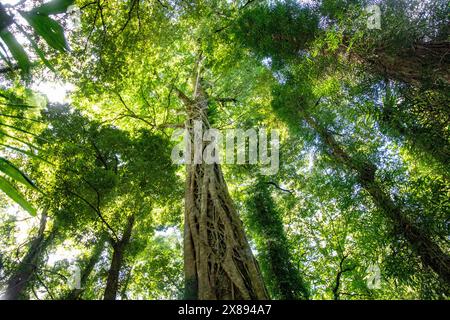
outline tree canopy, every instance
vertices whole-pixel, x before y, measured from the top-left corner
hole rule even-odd
[[[7,299],[70,300],[84,299],[290,299],[450,299],[450,54],[448,2],[443,0],[324,0],[312,1],[290,0],[155,0],[96,0],[0,1],[0,296]],[[65,99],[57,101],[55,93],[64,91]]]

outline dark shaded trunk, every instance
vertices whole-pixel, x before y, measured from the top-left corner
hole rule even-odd
[[[395,54],[390,53],[384,48],[376,48],[373,54],[361,57],[368,63],[375,72],[382,75],[386,78],[403,82],[419,87],[438,88],[442,86],[448,86],[450,83],[450,42],[446,41],[441,41],[437,42],[416,42],[409,47],[395,52]]]
[[[46,239],[44,234],[47,222],[47,209],[44,209],[41,215],[40,224],[37,236],[32,240],[28,251],[17,267],[17,271],[12,275],[8,281],[6,292],[3,298],[7,300],[13,300],[26,299],[25,292],[31,282],[34,278],[36,270],[37,270],[41,254],[44,248],[48,242],[48,238]]]
[[[390,48],[383,45],[373,48],[372,52],[367,52],[365,47],[361,49],[352,45],[352,38],[348,36],[343,36],[343,42],[336,53],[343,55],[350,61],[365,66],[368,71],[378,75],[384,79],[388,79],[405,83],[418,88],[431,89],[442,89],[446,90],[450,84],[450,41],[444,41],[416,42],[405,48],[400,48],[394,51]],[[323,54],[328,55],[327,50],[323,50]]]
[[[249,229],[254,236],[258,253],[258,260],[260,263],[265,282],[273,298],[284,300],[304,299],[308,299],[309,293],[299,271],[292,262],[292,257],[289,250],[289,244],[284,229],[282,218],[276,208],[268,188],[269,184],[262,177],[258,177],[258,182],[250,192],[248,204],[248,219]]]
[[[113,253],[110,268],[108,272],[107,282],[104,293],[104,300],[115,300],[117,295],[119,284],[119,274],[122,267],[125,249],[129,242],[131,237],[132,231],[134,224],[135,218],[133,215],[128,218],[127,225],[124,231],[122,238],[118,241],[112,240]]]
[[[81,295],[83,292],[86,285],[88,279],[100,257],[105,247],[105,243],[106,237],[100,237],[94,247],[92,251],[90,256],[85,263],[84,267],[81,272],[80,279],[80,288],[75,288],[70,291],[65,298],[65,300],[75,300],[80,299]]]
[[[443,281],[450,285],[450,256],[443,251],[432,239],[428,233],[410,220],[402,209],[394,203],[390,196],[386,193],[382,187],[375,179],[376,166],[367,161],[357,161],[348,155],[329,132],[318,124],[316,120],[305,112],[302,112],[305,119],[310,126],[315,129],[329,149],[332,156],[343,165],[347,168],[353,170],[357,175],[360,184],[371,196],[376,206],[393,222],[398,234],[403,236],[408,241],[412,248],[420,258],[423,264],[436,272]]]
[[[204,160],[199,163],[194,163],[193,149],[188,155],[192,162],[186,166],[185,217],[184,243],[185,289],[185,298],[192,299],[264,299],[268,298],[260,272],[245,235],[243,225],[235,209],[222,173],[220,165],[216,163],[206,164]],[[186,127],[193,146],[195,138],[194,127],[196,121],[204,131],[210,127],[207,115],[208,107],[208,99],[202,87],[200,79],[195,79],[194,84],[195,91],[194,100],[190,99],[177,89],[178,95],[185,105],[187,114]],[[206,145],[200,141],[201,152],[205,149]]]

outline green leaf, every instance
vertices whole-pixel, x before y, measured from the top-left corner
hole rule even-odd
[[[2,157],[0,157],[0,171],[7,175],[16,181],[25,185],[29,187],[36,188],[35,184],[18,168],[16,166],[6,159]]]
[[[18,204],[24,209],[34,216],[36,215],[36,211],[32,206],[19,192],[9,181],[4,178],[5,177],[0,176],[0,190],[1,190],[10,198]]]
[[[27,13],[22,11],[21,14],[33,28],[37,34],[43,38],[48,44],[48,45],[57,50],[63,52],[67,50],[68,48],[63,29],[59,23],[45,15],[41,15],[36,13],[31,12]]]
[[[41,149],[26,141],[15,136],[9,134],[1,130],[0,131],[0,135],[8,137],[14,140],[22,143],[32,148],[37,150],[41,150]]]
[[[33,48],[36,52],[42,61],[49,69],[55,73],[56,73],[56,71],[49,61],[46,59],[45,54],[39,47],[37,43],[34,40],[23,28],[19,26],[19,30],[23,33],[31,44]]]
[[[26,74],[28,74],[30,69],[31,64],[25,51],[15,38],[12,33],[5,29],[0,32],[0,37],[7,46],[12,55],[17,62],[21,70]]]
[[[18,148],[12,146],[7,144],[1,143],[0,142],[0,146],[6,147],[7,148],[18,152],[28,156],[35,159],[42,161],[53,166],[54,166],[54,164],[46,159],[33,153],[33,152]]]
[[[10,69],[13,69],[13,66],[7,57],[0,51],[0,56],[5,63],[7,64]],[[2,48],[4,47],[2,46],[1,46]]]
[[[33,48],[36,52],[42,61],[49,69],[55,73],[56,73],[56,71],[50,62],[46,59],[45,54],[39,47],[35,41],[30,37],[29,40]]]
[[[39,7],[33,9],[31,12],[43,15],[47,15],[63,13],[67,11],[67,8],[75,2],[75,0],[55,0],[48,2]]]

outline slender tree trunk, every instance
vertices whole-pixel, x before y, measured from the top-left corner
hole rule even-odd
[[[3,298],[9,300],[14,300],[25,299],[25,291],[32,280],[38,267],[40,256],[46,243],[46,239],[44,234],[47,222],[47,208],[45,208],[41,214],[40,225],[37,236],[32,241],[27,253],[17,267],[17,271],[12,275],[8,281],[6,292]]]
[[[292,262],[292,258],[289,249],[289,244],[285,233],[282,219],[275,207],[267,183],[264,178],[258,176],[258,181],[254,187],[250,192],[248,205],[249,215],[249,228],[255,236],[258,253],[258,261],[260,262],[266,284],[274,298],[285,300],[304,299],[308,299],[309,293],[307,287],[302,278],[299,271]]]
[[[333,157],[346,167],[356,172],[359,181],[361,185],[371,196],[375,204],[394,224],[399,234],[403,235],[420,258],[423,264],[429,267],[436,272],[443,281],[450,285],[450,256],[443,251],[432,239],[428,233],[410,220],[402,209],[396,205],[389,195],[384,191],[382,187],[375,179],[376,166],[367,161],[357,161],[349,156],[327,130],[320,126],[316,120],[305,112],[302,112],[305,119],[310,126],[316,130],[324,142],[330,150]]]
[[[105,247],[105,236],[101,236],[97,241],[81,273],[80,282],[80,288],[75,288],[70,291],[65,298],[65,300],[75,300],[79,299],[84,290],[88,279],[100,257]]]
[[[233,201],[230,196],[219,164],[195,163],[193,152],[187,155],[191,157],[191,163],[186,165],[185,218],[184,243],[185,285],[185,298],[192,299],[264,299],[268,298],[260,272],[245,235],[243,225],[234,207]],[[208,98],[202,87],[198,74],[194,84],[194,100],[190,99],[177,89],[178,95],[185,105],[187,114],[186,127],[194,147],[195,134],[194,130],[195,122],[200,123],[203,130],[210,128],[207,115],[208,103]],[[205,144],[200,142],[201,151],[205,149]]]
[[[130,240],[135,219],[134,214],[128,218],[127,225],[121,240],[119,241],[113,241],[113,252],[112,259],[110,267],[108,274],[107,281],[104,293],[104,300],[115,300],[117,295],[119,283],[119,276],[120,270],[123,264],[123,261],[125,249],[128,244]]]

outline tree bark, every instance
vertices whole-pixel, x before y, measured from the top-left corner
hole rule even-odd
[[[32,241],[27,253],[17,267],[17,271],[12,275],[8,281],[7,288],[3,298],[7,300],[13,300],[26,299],[25,292],[29,284],[32,280],[38,267],[39,259],[47,241],[44,234],[47,223],[47,208],[45,208],[41,215],[40,224],[37,236]]]
[[[374,54],[365,56],[364,60],[370,64],[374,71],[390,79],[399,81],[419,87],[424,86],[431,88],[439,87],[443,85],[447,87],[450,83],[450,42],[446,41],[438,42],[417,42],[407,49],[399,50],[395,55],[387,53],[385,48],[376,48]]]
[[[199,164],[193,163],[193,149],[190,156],[191,163],[186,165],[185,217],[184,236],[185,292],[185,298],[190,299],[212,300],[219,299],[267,299],[268,297],[257,263],[253,255],[245,235],[243,225],[234,207],[233,201],[230,196],[219,163],[207,164],[203,161]],[[178,95],[185,105],[187,114],[186,127],[193,146],[194,128],[194,121],[200,121],[203,131],[210,127],[207,115],[208,105],[208,99],[198,75],[194,82],[194,100],[190,99],[177,89]],[[205,149],[205,144],[201,141],[201,151]]]
[[[365,65],[369,71],[381,76],[386,79],[402,82],[418,88],[447,90],[450,83],[450,41],[413,42],[408,48],[400,48],[393,53],[386,47],[382,45],[373,48],[372,52],[367,52],[365,47],[360,49],[352,44],[351,36],[344,35],[343,42],[338,49],[337,53],[345,57],[350,61],[361,65]],[[328,55],[328,51],[324,49],[323,54]]]
[[[393,222],[396,228],[397,232],[405,238],[419,257],[424,265],[431,268],[444,282],[450,285],[450,256],[443,251],[433,240],[428,233],[409,219],[404,211],[396,204],[375,179],[376,166],[368,161],[357,161],[348,155],[329,132],[325,129],[311,116],[304,111],[302,111],[303,116],[306,121],[319,135],[329,149],[331,154],[336,160],[349,169],[353,170],[357,175],[360,184],[371,196],[375,205]]]
[[[128,218],[126,227],[124,233],[122,237],[119,241],[112,240],[113,253],[110,268],[108,274],[107,281],[104,293],[104,300],[115,300],[116,298],[119,285],[119,276],[120,270],[123,264],[123,261],[125,249],[128,244],[130,240],[135,220],[134,214]]]

